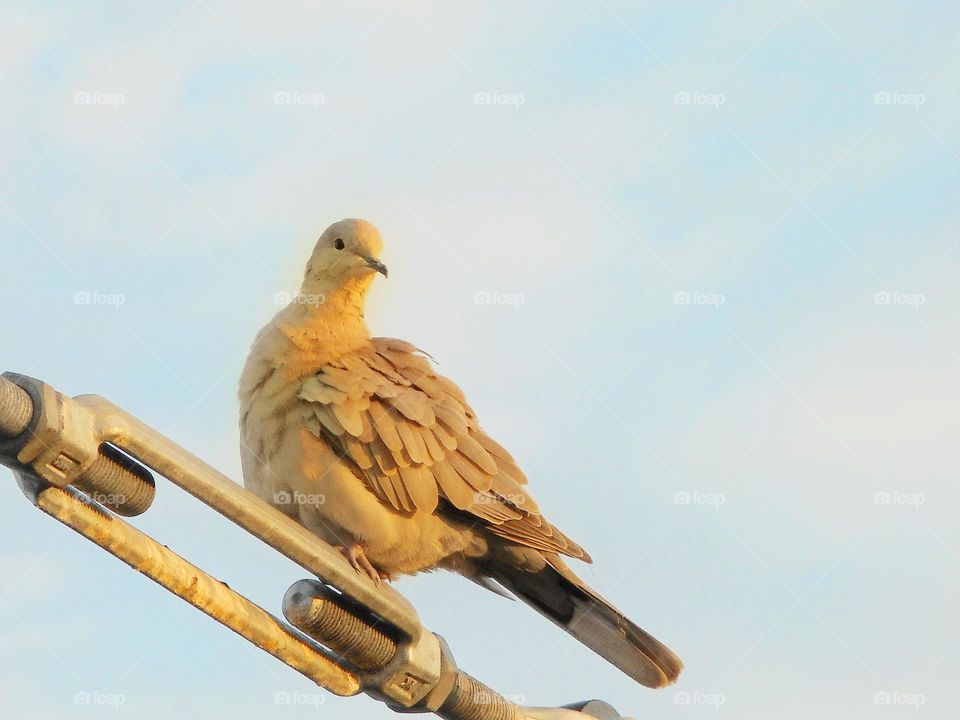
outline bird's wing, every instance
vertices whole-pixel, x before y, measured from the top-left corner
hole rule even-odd
[[[477,518],[491,533],[525,546],[551,553],[558,553],[590,561],[586,552],[543,518],[524,486],[527,480],[508,451],[481,430],[459,386],[434,371],[425,354],[407,342],[386,338],[373,338],[369,345],[329,363],[304,381],[298,397],[310,404],[314,414],[308,422],[310,430],[351,461],[379,499],[401,512],[459,512]]]

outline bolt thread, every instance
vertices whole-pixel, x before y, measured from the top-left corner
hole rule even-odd
[[[139,515],[146,511],[153,502],[156,492],[155,484],[150,480],[144,479],[114,459],[101,452],[91,465],[73,485],[93,500],[122,516],[131,517]]]
[[[33,403],[28,393],[16,384],[5,378],[0,377],[0,435],[10,438],[21,434],[28,426],[33,414]]]
[[[447,720],[514,720],[518,715],[516,707],[501,695],[463,671],[458,671],[453,689],[436,714]]]
[[[361,670],[372,671],[379,670],[388,664],[397,651],[396,643],[384,633],[368,624],[331,600],[323,597],[313,597],[308,608],[294,624],[302,630],[327,646]]]

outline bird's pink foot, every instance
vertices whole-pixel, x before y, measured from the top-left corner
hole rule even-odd
[[[362,547],[358,542],[350,545],[336,547],[358,573],[368,577],[379,585],[383,579],[390,580],[389,575],[382,573],[374,567],[366,556]]]

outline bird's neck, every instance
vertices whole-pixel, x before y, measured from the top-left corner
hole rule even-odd
[[[314,373],[321,367],[347,353],[362,347],[369,342],[370,334],[363,316],[363,311],[366,291],[370,283],[365,277],[332,288],[316,282],[305,282],[300,293],[278,318],[280,330],[291,343],[286,362],[289,377],[302,377]]]
[[[335,320],[347,324],[356,322],[362,325],[366,294],[372,282],[372,275],[352,278],[334,285],[324,279],[306,279],[301,286],[300,296],[303,300],[302,304],[308,307],[310,316],[325,320]]]

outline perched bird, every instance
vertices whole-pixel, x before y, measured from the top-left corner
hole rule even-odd
[[[377,274],[388,275],[380,258],[383,242],[377,228],[362,219],[345,219],[330,226],[319,239],[307,265],[301,292],[257,335],[239,384],[244,485],[341,551],[357,571],[376,581],[438,568],[455,571],[492,590],[507,589],[637,681],[652,688],[673,683],[683,667],[679,657],[632,622],[572,572],[561,556],[592,562],[584,550],[545,519],[526,488],[527,480],[511,454],[482,430],[460,387],[434,370],[425,353],[405,341],[370,336],[364,317],[364,297]]]

